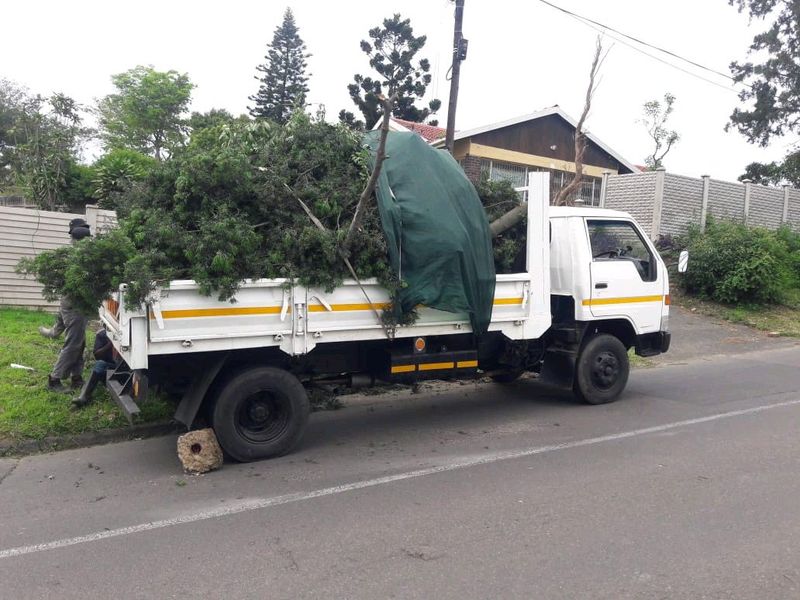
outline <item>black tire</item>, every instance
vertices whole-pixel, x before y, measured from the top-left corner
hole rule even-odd
[[[514,382],[522,375],[523,371],[518,370],[516,371],[509,371],[492,375],[491,374],[491,378],[494,382],[502,384],[509,384]]]
[[[585,343],[577,359],[574,376],[573,391],[577,398],[594,405],[613,402],[618,398],[626,386],[629,374],[629,361],[626,348],[618,338],[607,334],[598,334]]]
[[[300,440],[306,428],[310,410],[306,390],[297,378],[287,371],[272,367],[256,367],[240,373],[229,380],[220,392],[213,407],[212,420],[214,430],[221,446],[227,454],[236,460],[244,462],[280,456],[289,452]]]

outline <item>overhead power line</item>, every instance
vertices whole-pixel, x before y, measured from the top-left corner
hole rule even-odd
[[[680,60],[686,63],[736,83],[746,84],[737,81],[730,75],[706,66],[666,49],[650,43],[620,31],[614,28],[561,7],[547,0],[538,1],[573,18],[593,29],[605,33],[610,37],[636,51],[662,63],[720,88],[735,92],[732,88],[728,87],[652,54],[607,32],[612,32],[621,37]]]

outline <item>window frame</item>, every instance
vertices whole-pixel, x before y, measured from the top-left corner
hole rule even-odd
[[[643,282],[650,283],[658,281],[659,274],[658,265],[658,253],[652,245],[647,237],[643,235],[637,224],[632,220],[614,217],[587,216],[583,219],[588,247],[592,262],[607,262],[611,261],[620,262],[632,262],[630,261],[622,261],[618,258],[595,258],[593,249],[590,228],[590,223],[618,224],[630,226],[642,245],[647,251],[650,257],[649,263],[651,272],[649,278],[644,278],[638,268],[635,270]]]

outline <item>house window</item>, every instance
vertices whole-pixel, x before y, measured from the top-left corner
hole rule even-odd
[[[516,188],[525,188],[529,172],[549,171],[550,175],[550,197],[552,201],[561,190],[571,182],[574,173],[560,170],[535,167],[481,158],[480,165],[481,178],[493,181],[507,180]],[[580,200],[586,205],[599,206],[600,200],[601,178],[584,175],[580,186],[573,195],[573,201]]]

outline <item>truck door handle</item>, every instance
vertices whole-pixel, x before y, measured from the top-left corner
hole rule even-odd
[[[594,289],[607,289],[608,285],[607,283],[596,283],[594,287],[596,288]]]

